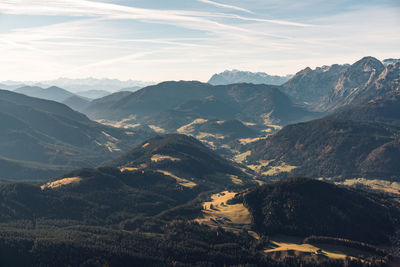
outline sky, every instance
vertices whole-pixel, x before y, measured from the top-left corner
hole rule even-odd
[[[317,0],[117,0],[0,0],[0,80],[36,81],[55,79],[60,77],[79,78],[86,77],[128,79],[148,81],[181,80],[194,80],[207,81],[211,75],[229,69],[265,72],[274,75],[293,74],[308,66],[312,68],[323,65],[352,63],[365,56],[373,56],[379,59],[400,58],[400,0],[337,0],[333,1]]]

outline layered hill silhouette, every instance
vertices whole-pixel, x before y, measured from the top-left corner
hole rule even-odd
[[[156,118],[166,113],[172,114],[170,120],[175,121],[174,114],[182,118],[189,117],[185,124],[190,123],[193,118],[216,119],[224,120],[233,119],[237,119],[254,122],[262,124],[267,123],[278,123],[285,124],[295,121],[303,120],[314,115],[303,108],[296,105],[276,86],[267,85],[241,84],[214,86],[208,84],[192,81],[189,82],[181,81],[179,82],[164,82],[157,85],[146,87],[136,92],[130,94],[117,101],[110,96],[110,101],[101,106],[94,107],[95,102],[84,111],[88,116],[94,119],[104,119],[119,120],[127,118],[134,115],[139,122],[143,122],[147,120]]]
[[[84,115],[75,111],[64,105],[56,102],[30,97],[12,92],[0,90],[0,119],[1,123],[0,156],[23,163],[21,161],[43,164],[36,167],[41,168],[45,165],[53,165],[74,168],[86,166],[94,166],[108,159],[112,155],[116,156],[124,151],[128,147],[141,142],[146,138],[150,136],[148,132],[136,131],[135,133],[102,125],[90,120]],[[29,177],[29,172],[19,179],[36,178],[40,177]],[[16,179],[16,175],[6,176],[1,178],[11,177]],[[59,171],[65,171],[64,167]]]
[[[85,108],[90,102],[90,101],[86,99],[76,95],[74,95],[70,97],[63,101],[61,102],[64,104],[73,109],[80,112],[85,109]]]
[[[59,102],[62,102],[73,96],[74,96],[74,94],[66,90],[56,86],[52,86],[48,88],[45,89],[37,86],[25,86],[15,89],[14,92],[15,92],[29,96],[44,99],[51,100]]]
[[[397,163],[400,155],[399,144],[400,127],[386,124],[348,120],[342,120],[328,117],[322,119],[286,126],[282,130],[266,139],[253,144],[253,150],[248,159],[253,162],[261,160],[269,161],[271,165],[280,165],[284,163],[296,167],[289,174],[316,177],[333,177],[340,178],[361,177],[399,180],[400,169]]]
[[[274,183],[261,186],[246,192],[243,197],[244,202],[251,212],[256,229],[261,232],[272,234],[296,235],[306,237],[311,235],[353,240],[378,244],[389,243],[389,239],[394,233],[399,225],[400,211],[398,205],[393,201],[382,199],[381,196],[353,189],[342,188],[330,183],[304,178],[290,178]]]

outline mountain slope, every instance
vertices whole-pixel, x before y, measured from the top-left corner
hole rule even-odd
[[[305,237],[312,235],[334,237],[378,244],[388,244],[391,237],[399,225],[400,213],[399,207],[389,200],[384,200],[380,196],[352,189],[342,188],[325,182],[303,178],[290,178],[278,182],[257,187],[244,194],[244,203],[251,211],[256,229],[261,232],[272,234],[298,235]]]
[[[93,118],[100,119],[102,119],[102,112],[105,112],[109,110],[116,103],[125,97],[131,94],[131,92],[121,91],[123,92],[118,92],[111,94],[105,96],[97,99],[92,100],[82,111],[83,113],[88,115]]]
[[[253,72],[234,70],[229,71],[228,69],[223,72],[219,73],[212,76],[208,82],[213,85],[225,85],[239,83],[267,84],[274,85],[280,85],[286,82],[290,77],[290,75],[284,76],[273,76],[266,73],[260,72],[255,73]]]
[[[281,87],[283,91],[298,101],[306,102],[308,106],[317,111],[330,112],[342,107],[352,105],[357,105],[368,101],[391,92],[400,91],[400,63],[394,60],[390,61],[391,64],[384,63],[373,57],[365,57],[350,65],[340,65],[324,66],[313,70],[307,68],[299,72]]]
[[[339,111],[331,116],[340,119],[349,119],[357,121],[380,122],[400,126],[400,92],[393,92],[376,98],[364,103],[357,105],[355,105],[340,111]]]
[[[195,186],[199,184],[206,186],[216,185],[225,187],[228,186],[243,185],[247,183],[250,177],[232,163],[223,158],[194,138],[189,136],[177,134],[168,134],[166,135],[158,136],[148,140],[144,143],[128,152],[124,155],[106,164],[106,166],[113,166],[121,169],[144,170],[152,170],[167,174],[173,174],[170,176],[180,177],[184,186]]]
[[[125,220],[140,214],[149,216],[153,216],[169,208],[176,206],[194,198],[198,192],[189,188],[179,188],[174,178],[158,173],[149,171],[143,172],[121,172],[117,169],[109,168],[101,168],[97,169],[82,169],[71,172],[49,182],[40,187],[35,185],[20,183],[10,183],[0,184],[0,195],[1,209],[0,222],[12,220],[36,218],[63,219],[85,221],[90,224],[95,224],[109,220]]]
[[[56,101],[58,102],[62,102],[69,98],[69,97],[74,96],[74,94],[64,89],[54,86],[45,89],[35,86],[24,86],[13,91],[15,92],[29,96],[43,99]]]
[[[334,109],[346,105],[359,103],[375,97],[380,93],[376,87],[377,80],[381,78],[381,73],[385,70],[385,66],[378,60],[372,57],[365,57],[350,66],[345,73],[343,73],[334,86],[332,91],[322,100],[324,106],[321,108],[330,109]]]
[[[328,93],[329,93],[339,78],[349,67],[349,65],[341,65],[333,64],[335,65],[319,67],[313,70],[309,68],[309,67],[297,73],[288,81],[282,85],[282,91],[297,100],[301,102],[306,102],[310,103],[318,101]]]
[[[150,133],[138,131],[132,131],[128,133],[124,130],[108,127],[91,121],[85,116],[63,105],[56,102],[34,98],[8,91],[0,91],[0,119],[2,127],[0,129],[0,156],[14,160],[53,165],[60,165],[64,166],[61,171],[82,166],[93,166],[102,162],[112,155],[117,155],[125,149],[144,140]],[[20,179],[29,178],[29,173]]]
[[[316,177],[362,177],[400,180],[400,167],[395,163],[400,156],[399,141],[400,127],[377,123],[359,122],[348,120],[341,120],[329,118],[324,118],[318,120],[286,126],[282,130],[266,139],[253,144],[252,154],[248,158],[251,162],[258,163],[260,159],[270,161],[270,165],[279,165],[284,163],[296,167],[290,174],[297,175]]]
[[[61,102],[64,104],[75,110],[80,112],[86,108],[86,107],[90,102],[90,101],[79,96],[75,95],[74,95]]]

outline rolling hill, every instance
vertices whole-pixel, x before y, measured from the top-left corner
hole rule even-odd
[[[82,169],[73,171],[50,181],[41,186],[24,183],[6,183],[0,184],[0,192],[1,210],[0,221],[5,222],[14,220],[35,218],[40,219],[70,220],[85,221],[90,224],[97,224],[106,220],[116,220],[120,222],[139,215],[153,216],[165,210],[182,204],[197,196],[198,189],[184,188],[179,187],[174,179],[160,173],[150,171],[140,172],[122,172],[118,169],[110,168],[100,168],[98,169]]]
[[[70,97],[63,101],[62,102],[62,103],[75,110],[80,112],[85,109],[85,108],[90,102],[90,101],[86,99],[76,95],[74,95]]]
[[[40,87],[36,86],[26,86],[15,89],[14,92],[15,92],[29,96],[43,99],[56,101],[58,102],[62,102],[68,99],[69,97],[74,96],[74,94],[66,90],[59,87],[54,86],[44,89]]]
[[[179,82],[164,82],[157,85],[146,87],[136,92],[130,94],[117,101],[111,99],[101,106],[95,106],[96,102],[91,105],[84,111],[90,118],[99,119],[121,120],[130,117],[135,116],[137,121],[140,123],[161,115],[167,112],[178,112],[181,116],[186,114],[191,119],[184,124],[190,123],[193,117],[208,119],[219,119],[223,120],[234,119],[239,119],[243,121],[249,121],[261,124],[275,123],[286,124],[293,121],[297,121],[305,119],[316,115],[294,104],[277,86],[266,85],[240,84],[214,86],[207,84],[194,81],[181,81]]]
[[[105,166],[110,166],[129,171],[148,170],[152,170],[175,178],[183,187],[195,187],[199,185],[212,188],[229,186],[234,187],[239,187],[251,183],[249,175],[245,173],[233,163],[223,158],[194,138],[189,136],[178,134],[168,134],[154,137],[150,139],[118,158],[105,164]]]
[[[324,182],[305,178],[289,178],[272,184],[268,184],[252,189],[243,194],[244,203],[250,209],[255,227],[260,232],[271,234],[297,235],[303,237],[314,235],[342,239],[347,239],[376,244],[390,244],[390,238],[399,226],[400,212],[399,206],[393,200],[383,199],[380,195],[368,193],[360,190],[348,189]]]

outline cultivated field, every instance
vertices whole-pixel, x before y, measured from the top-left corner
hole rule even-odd
[[[224,191],[219,193],[218,193],[211,196],[211,201],[203,202],[203,217],[196,219],[197,222],[208,225],[212,227],[216,227],[220,226],[227,230],[235,231],[239,231],[242,229],[250,230],[251,217],[250,213],[246,207],[242,204],[236,204],[230,205],[226,203],[236,195],[236,192]]]

